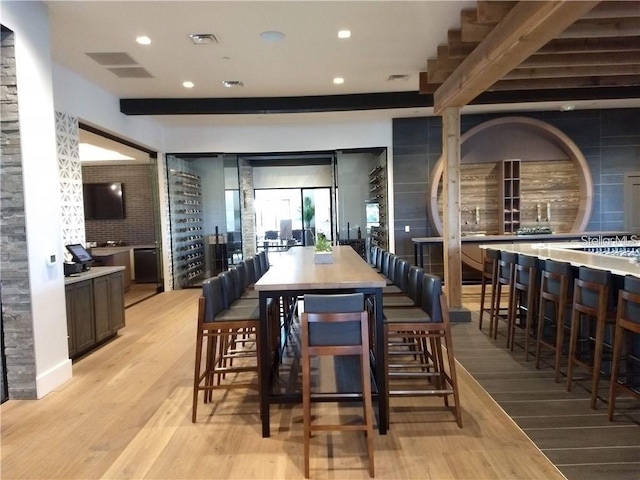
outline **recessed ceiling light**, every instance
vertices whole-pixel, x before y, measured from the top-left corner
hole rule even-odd
[[[188,88],[189,89],[194,87],[194,83],[190,81],[186,81],[182,84],[184,88]]]
[[[282,40],[285,38],[285,34],[283,32],[277,31],[266,31],[261,33],[260,34],[260,38],[265,41],[270,42],[277,42]]]
[[[571,104],[561,105],[560,110],[563,112],[567,112],[572,111],[575,109],[575,105]]]
[[[220,43],[218,38],[213,34],[210,33],[206,34],[190,34],[189,36],[194,44],[198,45],[209,44],[216,44]]]
[[[222,81],[223,86],[227,88],[237,88],[244,87],[244,85],[242,81],[234,80],[224,80],[226,81]]]
[[[141,45],[149,45],[153,42],[151,40],[148,36],[139,36],[136,38],[136,42]]]
[[[343,84],[344,82],[344,78],[340,77],[336,77],[333,79],[333,83],[336,84]]]
[[[344,39],[349,38],[350,38],[351,34],[351,31],[349,30],[340,30],[338,33],[338,38]]]

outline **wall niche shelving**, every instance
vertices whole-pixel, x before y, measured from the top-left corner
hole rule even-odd
[[[526,117],[504,117],[480,124],[461,135],[460,187],[461,191],[461,230],[463,234],[507,235],[517,234],[519,230],[548,230],[554,233],[572,233],[584,231],[591,214],[593,193],[590,169],[583,155],[573,141],[562,132],[546,122]],[[429,219],[438,236],[443,234],[442,182],[444,162],[442,157],[432,171],[428,202]]]

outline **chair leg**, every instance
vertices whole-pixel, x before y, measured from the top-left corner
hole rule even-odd
[[[560,380],[560,366],[563,346],[564,340],[564,324],[565,306],[563,300],[557,305],[556,324],[556,340],[555,363],[554,367],[555,371],[555,375],[554,379],[557,384]]]
[[[624,330],[617,324],[615,331],[612,368],[610,383],[608,413],[608,419],[612,422],[614,413],[617,394],[617,382],[620,357],[622,352],[622,347],[624,339]]]
[[[310,368],[310,359],[309,354],[305,346],[303,346],[302,357],[302,372],[303,408],[303,423],[304,445],[304,474],[305,478],[309,478],[310,462],[310,447],[311,425],[311,404],[310,397],[311,393]],[[301,327],[306,329],[306,324]]]
[[[592,385],[591,406],[592,410],[597,408],[598,389],[599,388],[600,372],[602,360],[604,342],[605,322],[604,316],[601,318],[597,318],[596,333],[596,339],[592,377]]]
[[[479,327],[480,330],[482,330],[483,317],[484,313],[485,298],[486,292],[486,281],[483,273],[483,277],[481,281],[481,291],[480,296],[481,294],[480,306]]]
[[[368,347],[366,350],[363,348],[361,356],[361,367],[362,389],[363,401],[364,419],[366,427],[365,433],[369,462],[369,476],[373,478],[374,476],[374,451],[373,428],[373,412],[371,392],[369,354]]]
[[[538,313],[537,337],[536,340],[536,350],[535,354],[536,358],[536,369],[540,369],[540,363],[542,342],[544,333],[544,322],[545,318],[544,314],[545,308],[545,300],[541,295]]]
[[[461,414],[459,394],[455,364],[455,359],[453,349],[453,343],[450,329],[445,328],[444,334],[445,336],[445,345],[449,367],[449,377],[452,384],[455,407],[456,420],[459,427],[462,428],[462,419]]]
[[[572,316],[571,326],[570,333],[570,343],[568,356],[567,377],[566,383],[567,391],[571,391],[572,386],[572,382],[574,359],[576,352],[578,333],[578,329],[580,321],[580,316],[578,311],[574,310]]]
[[[197,410],[198,396],[200,381],[200,376],[202,347],[203,335],[201,330],[199,329],[197,333],[197,337],[195,359],[194,383],[193,388],[192,420],[192,424],[196,422]]]

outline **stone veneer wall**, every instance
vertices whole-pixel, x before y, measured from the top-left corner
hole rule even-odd
[[[61,204],[62,210],[62,233],[63,245],[79,243],[85,245],[85,224],[84,217],[81,163],[79,157],[79,145],[78,118],[57,111],[55,115],[56,125],[56,135],[57,153],[60,177]]]
[[[240,198],[242,225],[243,251],[243,258],[248,258],[253,256],[257,253],[255,222],[254,196],[253,179],[253,168],[247,160],[239,159]]]
[[[2,27],[1,38],[1,68],[0,81],[1,91],[0,154],[0,284],[2,307],[2,333],[4,348],[8,393],[10,399],[37,399],[35,357],[27,249],[22,162],[18,113],[18,98],[15,63],[14,33]]]

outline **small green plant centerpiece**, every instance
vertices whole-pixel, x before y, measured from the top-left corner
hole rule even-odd
[[[328,264],[333,263],[332,245],[330,241],[326,237],[323,233],[319,233],[316,240],[315,249],[315,253],[314,260],[316,264]]]

